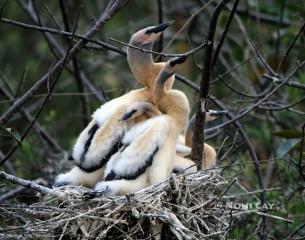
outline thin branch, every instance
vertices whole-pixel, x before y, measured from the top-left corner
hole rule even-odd
[[[158,24],[162,24],[163,22],[163,4],[162,0],[156,0],[157,4],[158,14]],[[160,37],[159,36],[158,47],[158,52],[162,52],[163,48],[164,37],[162,33]],[[160,61],[162,61],[162,56],[159,56],[157,60]]]
[[[305,90],[305,84],[300,83],[295,81],[287,81],[289,82],[285,82],[285,85],[296,88],[300,89]],[[263,77],[269,80],[272,80],[273,82],[274,83],[279,84],[283,82],[283,80],[280,80],[279,77],[274,77],[267,74],[264,74]]]
[[[76,55],[72,57],[72,62],[74,70],[74,75],[77,85],[79,92],[85,92],[85,89],[83,81],[80,74],[79,64],[78,63],[77,57]],[[80,98],[82,107],[83,117],[83,122],[84,128],[88,124],[90,116],[89,102],[89,98],[85,95],[81,95]],[[65,6],[63,0],[59,0],[60,7],[64,24],[65,28],[65,31],[70,32],[70,26]],[[71,48],[73,45],[73,41],[67,36],[66,38],[68,46]],[[78,23],[78,16],[77,18],[76,27]]]
[[[50,77],[51,79],[55,78],[55,80],[53,81],[51,86],[47,95],[44,99],[39,108],[37,112],[27,128],[26,129],[20,138],[21,143],[25,138],[29,132],[33,127],[38,118],[44,107],[48,101],[51,94],[58,80],[62,70],[62,68],[61,68],[56,72],[52,73],[56,75],[54,78],[51,74]],[[18,148],[20,145],[21,144],[17,143],[11,149],[0,162],[0,166],[4,164],[14,153]],[[20,108],[16,110],[18,111],[22,108],[20,106]],[[68,55],[69,51],[68,53],[67,51],[67,57]],[[64,62],[63,65],[65,62],[64,60]]]
[[[21,142],[23,141],[37,120],[44,107],[48,101],[51,95],[60,76],[63,69],[63,67],[66,63],[67,59],[72,48],[69,48],[64,58],[63,57],[62,67],[55,71],[54,71],[52,75],[50,73],[48,78],[53,79],[53,82],[49,83],[49,80],[46,84],[48,89],[48,93],[45,97],[40,106],[32,121],[31,121],[29,125],[21,137]],[[0,162],[0,166],[6,162],[14,153],[18,148],[19,146],[19,144],[15,144],[14,148],[13,146],[12,148]],[[78,25],[75,25],[75,27],[73,30],[74,33],[76,30],[76,26]],[[49,85],[50,83],[50,87]]]
[[[273,87],[273,85],[268,86],[264,91],[259,94],[254,95],[250,95],[243,92],[237,90],[231,86],[223,79],[222,82],[225,86],[235,93],[241,96],[249,98],[260,98],[264,96],[265,96],[265,94],[269,92]]]
[[[0,203],[3,202],[8,199],[13,197],[24,190],[26,188],[23,186],[19,186],[5,193],[0,196]],[[34,180],[31,182],[38,184],[43,184],[47,182],[40,178],[35,180]],[[12,176],[14,176],[13,174]]]
[[[170,40],[164,48],[163,51],[166,51],[173,42],[181,33],[181,32],[185,30],[187,26],[191,24],[194,18],[203,11],[210,5],[217,0],[210,0],[205,4],[194,12],[187,20],[184,24],[175,34]]]
[[[62,153],[64,152],[63,150],[56,141],[56,140],[51,137],[48,133],[38,122],[34,122],[33,127],[34,129],[41,138],[45,140],[48,145],[56,152],[58,153]],[[20,110],[21,113],[28,122],[30,123],[34,121],[34,119],[31,115],[28,110],[22,107]],[[0,86],[0,90],[5,98],[8,99],[12,104],[14,99],[13,99],[11,94],[5,89]]]
[[[261,62],[265,67],[269,73],[270,74],[273,76],[278,77],[278,75],[267,62],[265,58],[263,57],[258,48],[252,41],[249,41],[256,54],[256,55]]]
[[[142,52],[154,54],[164,57],[168,58],[171,57],[179,57],[183,55],[188,56],[193,54],[198,51],[204,47],[209,45],[210,43],[210,42],[205,40],[198,46],[193,49],[190,50],[184,53],[180,54],[167,54],[153,51],[137,47],[124,42],[113,38],[108,39],[114,42],[119,43],[123,45],[128,46],[128,47],[136,49]]]
[[[303,170],[304,169],[304,165],[302,165],[303,160],[303,156],[304,152],[303,151],[305,135],[305,122],[302,127],[302,137],[300,149],[299,160],[298,167],[300,175],[302,178],[304,182],[305,180],[305,174]]]
[[[214,42],[214,38],[217,22],[221,11],[230,0],[222,0],[216,7],[209,25],[208,40],[210,44],[206,49],[204,56],[204,65],[202,73],[202,77],[200,86],[199,97],[199,101],[197,105],[196,115],[195,130],[193,136],[191,156],[191,159],[195,161],[198,169],[202,169],[202,163],[204,140],[204,129],[205,115],[207,100],[208,92],[209,94],[210,77],[213,65],[212,66],[212,61]]]
[[[294,238],[291,238],[297,234],[297,233],[305,227],[305,223],[302,224],[291,234],[286,238],[284,239],[286,240],[290,240]]]
[[[87,43],[82,39],[76,43],[67,57],[67,61],[65,61],[65,57],[61,58],[50,70],[47,74],[46,74],[39,80],[21,97],[0,117],[0,124],[5,124],[18,109],[25,104],[28,99],[50,80],[54,80],[49,78],[55,73],[63,68],[66,62],[69,62],[76,53]],[[127,2],[127,0],[117,0],[111,2],[112,6],[108,8],[110,9],[104,12],[99,19],[95,24],[85,35],[85,37],[90,39],[94,37],[97,33],[104,25],[108,21],[110,20],[112,16],[116,14]]]
[[[290,108],[304,101],[305,100],[305,96],[296,101],[292,103],[285,105],[280,104],[276,102],[266,102],[264,103],[260,106],[257,108],[261,109],[274,111],[287,110],[293,110]],[[271,105],[269,104],[274,105],[275,105],[274,107],[266,106],[264,105]]]
[[[27,66],[24,70],[20,79],[20,81],[18,85],[16,92],[15,90],[14,98],[17,98],[19,95],[21,91],[27,76],[28,71]]]
[[[290,219],[283,218],[278,216],[273,215],[262,212],[254,212],[257,214],[261,216],[272,218],[278,220],[284,221],[289,223],[293,223],[294,221]]]
[[[57,59],[62,58],[65,54],[65,50],[64,48],[51,33],[41,31],[45,39],[48,44],[49,48],[53,54]],[[95,93],[94,95],[95,99],[99,101],[101,103],[105,103],[108,99],[108,98],[104,92],[103,89],[98,90],[98,89],[92,82],[88,77],[85,71],[81,71],[81,77],[88,90]],[[43,26],[43,25],[38,12],[33,11],[34,8],[35,11],[35,2],[33,2],[33,8],[23,1],[24,0],[19,0],[19,3],[26,13],[30,18],[36,25]],[[70,73],[74,74],[74,69],[72,65],[68,63],[65,67]]]
[[[237,128],[246,144],[249,151],[252,162],[251,162],[254,166],[258,181],[258,182],[260,189],[265,189],[264,185],[262,175],[259,164],[263,162],[262,160],[258,161],[258,160],[255,150],[248,137],[245,131],[237,119],[236,121],[233,119],[235,118],[233,114],[229,112],[227,108],[218,100],[214,97],[210,96],[211,101],[219,108],[228,112],[226,116],[230,119],[230,120],[234,120],[232,121],[235,127]],[[195,90],[198,91],[200,90],[198,86],[189,80],[180,76],[176,74],[175,76],[177,80],[178,80],[184,83]],[[266,198],[265,193],[266,192],[262,192],[261,195],[261,202],[264,203]],[[231,164],[227,167],[235,166],[235,164]],[[240,165],[244,163],[242,163],[237,164]],[[217,166],[216,169],[218,168]]]
[[[291,71],[288,75],[280,84],[275,87],[267,94],[259,100],[254,104],[248,107],[244,110],[238,115],[233,118],[235,119],[232,119],[224,123],[220,124],[215,127],[211,128],[211,130],[214,130],[222,128],[232,123],[248,114],[251,111],[260,105],[269,98],[276,92],[292,78],[296,71],[305,65],[305,61],[302,61],[296,68]]]
[[[304,22],[298,33],[293,40],[287,49],[282,59],[281,60],[281,61],[278,66],[277,71],[278,72],[280,71],[288,56],[290,52],[294,46],[296,42],[301,35],[305,30],[305,22]]]
[[[45,187],[34,182],[29,180],[25,180],[12,175],[6,173],[2,171],[0,171],[0,178],[8,181],[18,185],[33,189],[43,194],[51,195],[57,197],[61,198],[65,198],[65,194],[62,192]]]
[[[280,24],[279,25],[277,28],[276,32],[277,36],[277,38],[275,46],[275,54],[276,58],[279,58],[280,47],[281,43],[281,33],[280,35],[281,24],[283,21],[284,17],[284,13],[287,1],[285,0],[283,0],[282,3],[280,10],[279,21]]]
[[[239,4],[239,0],[236,0],[230,13],[230,15],[228,19],[224,30],[222,34],[218,44],[215,50],[215,52],[213,56],[212,65],[213,66],[215,66],[216,62],[222,46],[225,38],[227,34],[229,29],[234,16],[238,5]]]
[[[270,24],[274,24],[283,27],[289,27],[293,24],[287,19],[285,19],[283,18],[281,22],[276,16],[273,16],[265,14],[259,13],[259,14],[251,12],[244,8],[238,8],[237,11],[238,14],[246,17],[250,17],[248,18],[255,21],[259,20],[262,23]]]
[[[28,24],[21,22],[5,18],[0,18],[1,22],[18,26],[23,28],[32,30],[36,30],[40,32],[52,33],[52,34],[68,36],[68,37],[72,37],[72,33],[61,30],[56,29],[47,27],[34,25]],[[93,40],[87,36],[86,37],[86,33],[83,37],[83,35],[76,34],[75,37],[76,39],[80,39],[85,41],[87,44],[87,42],[95,44],[102,47],[103,49],[108,50],[119,53],[120,55],[122,52],[122,50],[102,41],[98,40]]]

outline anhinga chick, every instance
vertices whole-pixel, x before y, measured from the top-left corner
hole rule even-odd
[[[173,169],[173,164],[176,153],[176,144],[179,136],[187,123],[190,108],[187,98],[183,92],[176,90],[166,90],[165,84],[175,72],[176,68],[186,60],[185,55],[168,61],[163,68],[158,76],[154,87],[153,96],[155,105],[161,110],[162,114],[151,118],[135,125],[126,133],[122,140],[123,148],[112,156],[107,164],[105,174],[105,181],[98,183],[95,188],[95,192],[90,192],[88,196],[93,197],[101,194],[110,196],[120,194],[137,191],[146,186],[158,183],[167,179],[170,175]],[[128,121],[137,112],[133,110],[122,115],[121,120]]]

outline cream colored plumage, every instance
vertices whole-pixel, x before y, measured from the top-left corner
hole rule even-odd
[[[204,143],[203,157],[202,162],[202,169],[209,169],[213,167],[216,163],[216,152],[214,148],[208,144]],[[190,148],[188,149],[191,150],[192,144],[192,139],[195,126],[195,113],[191,119],[190,118],[185,136],[185,143],[181,142],[186,146]],[[187,172],[192,172],[196,170],[196,167],[190,167],[191,162],[187,162],[180,158],[176,160],[179,161],[179,165],[177,162],[175,171],[180,171],[184,169],[188,169]],[[214,120],[218,117],[223,115],[226,114],[226,111],[222,111],[208,110],[210,111],[206,112],[205,122],[213,121]],[[193,164],[194,166],[194,161]]]
[[[126,181],[129,180],[128,184],[134,186],[133,191],[140,190],[146,186],[158,183],[167,179],[170,175],[173,169],[173,163],[176,153],[176,144],[179,136],[187,123],[189,112],[189,104],[187,98],[181,91],[175,90],[166,90],[165,85],[167,81],[173,75],[175,67],[185,61],[185,56],[169,60],[160,73],[155,84],[153,91],[154,102],[162,114],[151,118],[132,127],[126,134],[123,139],[123,145],[125,145],[122,150],[113,155],[107,164],[105,175],[105,181],[97,184],[95,188],[96,192],[90,193],[90,197],[102,193],[108,195],[113,195],[126,193],[130,190],[126,188]]]
[[[184,148],[182,152],[188,152],[190,155],[192,144],[191,139],[193,135],[194,127],[194,123],[195,117],[193,116],[189,122],[188,125],[185,137],[179,136],[178,144],[176,146],[176,150],[177,152],[173,164],[173,168],[175,172],[183,171],[188,172],[193,172],[197,171],[197,169],[194,162],[186,156],[181,156],[178,154],[179,148]],[[138,118],[144,115],[151,117],[157,116],[162,113],[152,104],[145,102],[138,102],[133,104],[129,107],[124,115],[128,120],[126,124],[130,121]],[[202,169],[209,169],[215,165],[216,157],[216,153],[214,148],[208,144],[205,143],[204,148],[204,156],[202,160]],[[206,114],[205,122],[207,122],[215,120],[218,117],[226,113],[225,111],[220,111],[210,110]]]
[[[100,168],[104,167],[111,155],[117,151],[125,131],[124,126],[121,122],[117,121],[120,116],[125,112],[127,107],[131,104],[138,101],[145,101],[152,102],[152,76],[157,76],[163,65],[162,63],[154,63],[151,54],[143,52],[133,48],[128,48],[127,53],[128,62],[132,71],[135,75],[136,79],[146,87],[132,91],[118,98],[112,100],[108,102],[94,112],[91,123],[83,131],[78,138],[74,146],[72,156],[76,163],[83,175],[87,173],[98,173]],[[131,37],[130,44],[144,49],[151,50],[154,40],[158,38],[163,30],[171,24],[169,23],[159,25],[150,27],[141,30],[137,32]],[[61,185],[70,181],[70,184],[76,184],[78,175],[73,175],[75,171],[60,174],[56,179],[55,185]],[[167,82],[167,88],[171,87],[174,79],[173,77]],[[137,120],[140,121],[146,120],[142,118]],[[88,174],[89,179],[92,174]]]

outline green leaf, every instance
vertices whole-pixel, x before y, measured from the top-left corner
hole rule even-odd
[[[21,151],[22,149],[23,154],[29,159],[33,158],[33,153],[32,146],[29,142],[25,140],[24,142],[23,140]]]
[[[1,126],[2,129],[11,136],[20,144],[22,144],[21,137],[19,133],[13,128],[8,128]]]
[[[294,129],[286,129],[288,130],[284,130],[278,131],[273,133],[274,136],[278,136],[279,137],[289,139],[301,138],[302,136],[302,132],[300,130]]]
[[[282,158],[292,150],[301,140],[300,138],[294,139],[296,138],[291,138],[293,139],[286,140],[280,143],[277,149],[276,150],[277,157]]]

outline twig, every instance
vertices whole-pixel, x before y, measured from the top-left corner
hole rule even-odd
[[[270,74],[275,77],[278,77],[278,75],[267,62],[260,52],[257,46],[251,41],[250,42],[250,43],[254,50],[258,58],[265,67],[269,73]]]
[[[53,13],[51,9],[50,9],[46,3],[44,3],[43,6],[47,11],[51,17],[53,21],[59,29],[63,29],[63,28],[59,22],[56,17]],[[32,3],[35,5],[35,2]],[[39,12],[37,11],[36,11],[37,13]]]
[[[50,49],[56,58],[61,58],[65,55],[65,51],[62,45],[55,39],[53,35],[47,32],[46,32],[41,31],[44,37],[47,42]],[[90,91],[95,93],[94,96],[100,103],[105,103],[108,99],[103,90],[99,91],[98,92],[97,88],[87,76],[84,71],[81,71],[81,77],[83,81],[86,86]],[[26,13],[30,18],[36,25],[42,26],[42,22],[39,15],[38,11],[34,12],[33,9],[35,10],[35,2],[33,2],[33,8],[29,5],[22,0],[19,0],[19,3]],[[74,73],[73,65],[68,63],[65,67],[70,73]]]
[[[33,115],[32,117],[28,110],[22,107],[21,106],[20,111],[21,113],[29,123],[34,122],[34,124],[33,125],[34,130],[36,131],[39,136],[46,141],[46,142],[55,152],[59,153],[63,153],[64,151],[59,145],[56,140],[51,137],[48,133],[38,122],[35,122],[34,121]],[[10,93],[0,86],[0,90],[5,98],[8,99],[12,104],[13,100],[14,100],[10,94]]]
[[[157,4],[158,14],[158,24],[162,24],[163,22],[163,4],[162,0],[156,0]],[[163,48],[164,37],[162,33],[160,37],[159,36],[158,47],[158,52],[162,52]],[[162,63],[162,56],[159,55],[157,59],[157,61],[161,61]]]
[[[276,102],[271,102],[273,103],[267,102],[264,103],[260,106],[257,107],[260,109],[275,111],[278,111],[287,109],[288,110],[292,110],[292,111],[294,110],[290,108],[304,101],[305,100],[305,96],[296,101],[292,103],[286,105],[282,105]],[[272,104],[276,106],[276,107],[263,106],[265,105],[269,105]],[[298,113],[301,113],[299,110]]]
[[[0,203],[10,198],[23,191],[26,188],[23,186],[18,186],[18,187],[12,190],[7,192],[7,193],[1,195],[0,198]],[[31,181],[36,184],[42,184],[46,182],[42,179],[41,178]]]
[[[262,161],[258,161],[255,151],[246,133],[241,125],[238,120],[234,120],[235,118],[233,114],[229,112],[228,109],[219,101],[214,97],[210,96],[211,101],[217,106],[223,110],[224,110],[228,111],[228,114],[226,115],[233,123],[236,128],[237,128],[245,142],[247,146],[252,160],[252,164],[254,164],[256,174],[258,179],[258,183],[260,187],[260,189],[264,189],[264,186],[262,178],[262,174],[259,165]],[[177,80],[179,80],[198,92],[199,90],[199,86],[198,86],[191,81],[177,74],[175,76]],[[265,192],[261,192],[261,201],[264,202],[265,200]],[[218,168],[220,167],[216,167],[212,169]],[[241,165],[242,163],[238,164],[237,165]],[[227,165],[229,167],[232,165]],[[214,129],[212,128],[212,130],[216,130]],[[234,167],[235,165],[236,164],[233,164]],[[226,167],[222,167],[220,168],[224,168]]]
[[[22,142],[30,131],[37,120],[44,107],[48,101],[51,94],[58,80],[62,70],[62,68],[61,68],[57,71],[59,72],[52,73],[56,75],[54,76],[51,75],[50,78],[55,78],[54,81],[53,81],[48,93],[44,99],[32,120],[20,138],[21,143]],[[0,162],[0,166],[2,165],[11,157],[21,144],[18,143],[14,145]],[[18,111],[22,108],[20,106],[20,108],[16,110]],[[68,51],[66,56],[68,56],[69,51]],[[63,65],[65,62],[64,60],[64,62]]]
[[[17,98],[19,95],[25,81],[27,76],[28,69],[26,68],[25,68],[20,79],[20,81],[18,85],[16,92],[15,90],[14,98]]]
[[[6,5],[8,2],[8,0],[6,0],[2,2],[0,6],[0,17],[1,19]]]
[[[283,189],[279,187],[277,187],[273,188],[261,189],[250,192],[242,193],[228,196],[224,196],[221,198],[226,199],[235,198],[243,196],[253,195],[259,193],[271,191],[277,191]]]
[[[48,101],[51,95],[60,76],[63,69],[63,66],[66,64],[67,58],[69,55],[71,48],[69,48],[64,58],[63,59],[62,66],[55,71],[54,70],[53,74],[49,74],[49,78],[54,80],[51,83],[47,82],[48,93],[45,97],[40,106],[32,121],[31,121],[29,125],[24,132],[20,139],[21,139],[21,143],[23,141],[37,120],[44,107]],[[21,145],[16,143],[6,155],[0,162],[0,166],[6,162],[14,153],[18,148]],[[75,32],[76,30],[76,25],[74,30],[72,31]],[[17,111],[19,110],[18,108]],[[50,83],[50,87],[49,85]]]
[[[77,57],[76,55],[72,57],[72,63],[74,70],[74,75],[77,85],[79,92],[85,92],[85,89],[83,81],[80,74],[79,64],[78,63]],[[88,124],[90,116],[89,101],[88,97],[85,95],[81,95],[80,97],[81,101],[83,116],[82,115],[83,121],[84,128]],[[59,3],[65,28],[65,31],[70,32],[70,26],[66,11],[65,5],[63,0],[59,0]],[[71,48],[73,45],[73,41],[67,36],[66,38],[68,46]],[[78,25],[78,17],[77,15],[76,26]]]
[[[46,194],[61,198],[64,198],[65,196],[66,195],[62,192],[45,187],[38,184],[34,182],[29,180],[25,180],[12,175],[6,173],[2,171],[0,171],[0,178],[4,179],[15,184],[23,186],[29,188],[33,189],[43,194]]]
[[[284,27],[289,27],[291,26],[291,22],[287,19],[282,19],[282,21],[279,21],[277,17],[265,14],[259,13],[259,14],[251,12],[244,8],[238,8],[237,11],[238,14],[244,16],[249,17],[249,19],[256,21],[257,21],[258,18],[260,22],[269,24],[273,24]]]
[[[142,52],[154,54],[164,57],[168,58],[169,57],[178,57],[183,55],[187,56],[193,54],[202,48],[210,44],[210,41],[208,41],[204,40],[201,44],[193,49],[192,49],[187,52],[180,54],[167,54],[153,51],[137,47],[124,42],[113,38],[108,39],[114,42],[119,43],[123,45],[128,46],[128,47],[136,49]]]
[[[303,164],[302,166],[303,156],[304,153],[303,152],[305,133],[305,123],[303,123],[302,128],[302,135],[300,149],[299,160],[298,167],[300,175],[302,178],[304,182],[305,180],[305,173],[303,172],[304,166]]]
[[[305,223],[302,224],[291,234],[286,238],[284,239],[287,240],[291,240],[293,236],[294,236],[301,230],[305,227]]]
[[[28,29],[35,30],[42,32],[52,33],[53,34],[62,35],[70,37],[72,37],[72,33],[61,30],[56,29],[52,28],[39,26],[28,24],[13,20],[5,18],[0,18],[1,22],[5,23],[10,24]],[[75,38],[84,40],[86,43],[89,42],[97,45],[102,47],[103,49],[110,50],[117,53],[121,54],[122,50],[102,41],[98,40],[93,40],[89,38],[85,35],[87,34],[83,35],[85,36],[77,34],[76,33]]]
[[[283,218],[278,216],[273,215],[262,212],[254,212],[257,214],[261,216],[264,216],[278,220],[284,221],[289,223],[293,223],[294,221],[290,219]]]
[[[285,0],[283,1],[282,2],[280,11],[279,20],[279,24],[280,22],[279,26],[278,26],[276,31],[277,35],[277,39],[275,47],[275,54],[276,58],[279,58],[280,47],[281,43],[281,37],[280,30],[281,26],[280,26],[283,21],[284,17],[284,13],[287,1]]]
[[[227,34],[229,29],[234,16],[238,5],[239,4],[239,0],[236,0],[231,11],[230,10],[230,15],[228,19],[224,30],[222,34],[218,44],[215,50],[215,52],[213,56],[212,65],[213,66],[215,66],[216,62],[222,46],[225,38]]]
[[[305,84],[300,83],[295,81],[289,81],[285,83],[285,85],[296,88],[300,89],[305,90]],[[264,73],[263,77],[269,80],[270,80],[274,81],[272,82],[278,84],[282,83],[283,80],[280,80],[279,77],[269,76],[271,75],[265,74]]]
[[[24,105],[29,98],[39,90],[42,86],[46,84],[50,77],[55,73],[60,70],[64,67],[64,63],[69,62],[76,53],[87,43],[82,39],[76,43],[67,57],[67,61],[65,57],[61,58],[50,70],[50,71],[39,80],[21,97],[0,117],[0,124],[5,124],[10,118],[20,107]],[[116,1],[111,1],[105,11],[98,20],[95,24],[85,35],[85,37],[90,39],[96,35],[97,33],[112,16],[124,6],[127,2],[127,0],[114,0]]]
[[[305,65],[305,61],[304,61],[294,68],[282,82],[275,87],[268,93],[254,104],[253,105],[248,107],[238,115],[236,116],[232,119],[224,123],[217,125],[217,127],[210,128],[212,129],[210,130],[215,130],[221,128],[222,128],[245,116],[246,115],[251,111],[257,107],[270,97],[281,87],[292,78],[296,71]]]
[[[278,66],[277,71],[278,72],[280,71],[288,56],[290,52],[294,46],[298,38],[301,36],[302,32],[304,32],[305,28],[305,22],[304,22],[298,33],[293,40],[287,49],[282,59],[281,60],[281,61]]]
[[[213,66],[212,61],[214,42],[214,38],[217,22],[221,11],[224,7],[230,0],[222,0],[216,7],[209,25],[208,40],[210,44],[206,49],[204,56],[204,65],[202,73],[202,77],[200,87],[199,96],[199,100],[197,104],[196,116],[195,129],[193,136],[191,156],[191,159],[195,161],[198,169],[202,169],[202,163],[204,140],[204,129],[205,115],[207,100],[208,92],[209,94],[210,76]]]
[[[196,16],[203,11],[210,5],[214,2],[216,1],[214,0],[210,0],[205,4],[194,12],[187,20],[184,24],[175,34],[170,40],[164,48],[163,51],[167,50],[169,47],[173,42],[181,33],[181,32],[185,30],[187,26],[191,23]]]
[[[260,160],[259,162],[254,148],[250,140],[242,126],[238,121],[234,121],[233,123],[240,133],[246,144],[253,164],[255,169],[255,171],[260,189],[265,189],[262,173],[260,167]],[[234,119],[234,115],[228,111],[226,107],[219,101],[214,97],[210,96],[211,101],[212,101],[219,107],[223,110],[227,111],[228,112],[226,116],[230,119]],[[267,226],[266,219],[263,215],[262,220],[262,230],[264,234],[267,230],[266,231]],[[265,203],[266,199],[266,195],[264,191],[261,194],[260,199],[262,203]]]

